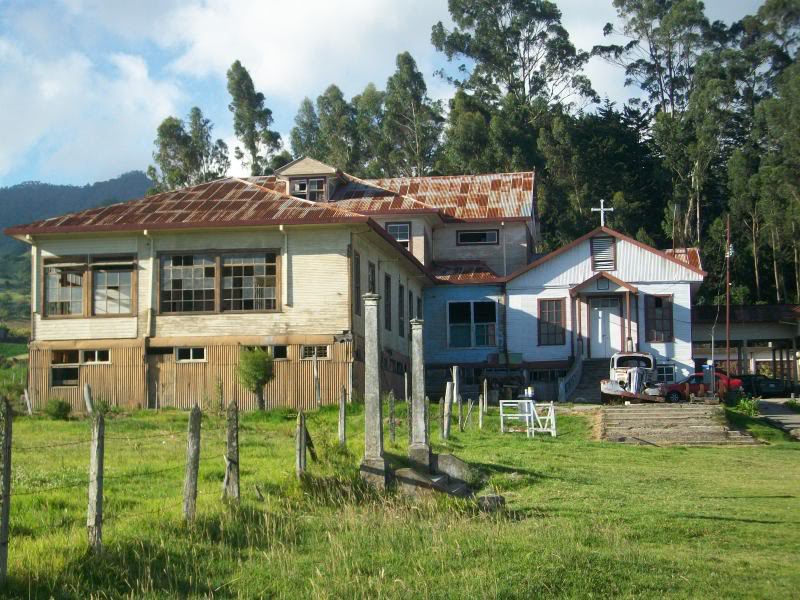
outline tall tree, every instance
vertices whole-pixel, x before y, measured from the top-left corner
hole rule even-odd
[[[341,89],[335,85],[331,85],[317,99],[317,111],[319,122],[319,144],[322,155],[321,160],[342,170],[349,172],[353,171],[357,164],[358,143],[354,109],[345,99]]]
[[[306,97],[302,101],[294,120],[295,124],[290,133],[290,139],[292,151],[295,157],[308,156],[313,157],[317,157],[320,150],[320,128],[319,119],[314,104],[310,98]]]
[[[547,0],[448,0],[448,9],[456,27],[449,32],[440,21],[433,27],[431,40],[435,48],[445,54],[449,61],[459,59],[458,75],[446,76],[450,81],[487,101],[497,104],[508,94],[519,104],[533,106],[535,98],[542,101],[532,116],[535,120],[549,106],[557,106],[597,98],[582,70],[590,54],[576,50],[561,22],[561,13],[555,3]]]
[[[388,163],[389,145],[383,136],[382,127],[384,116],[384,92],[378,90],[374,84],[369,83],[362,92],[354,97],[351,101],[355,116],[356,137],[359,143],[358,155],[359,159],[359,164],[353,174],[366,177],[378,177],[390,175]]]
[[[165,118],[159,126],[154,144],[156,148],[153,155],[156,165],[148,167],[148,176],[154,183],[151,193],[166,191],[190,185],[194,185],[222,177],[230,167],[227,145],[220,139],[212,142],[213,125],[209,119],[205,118],[198,107],[192,107],[188,119],[188,128],[182,120],[172,116]]]
[[[273,122],[272,112],[265,104],[265,96],[260,92],[256,92],[251,76],[244,66],[237,59],[227,71],[227,88],[231,98],[229,109],[233,114],[234,133],[242,144],[243,149],[237,146],[234,150],[235,157],[249,167],[252,175],[262,174],[266,169],[270,155],[280,149],[280,135],[269,128]]]
[[[398,55],[396,61],[396,71],[387,81],[382,125],[384,138],[389,145],[388,157],[394,173],[400,175],[424,175],[429,173],[434,165],[439,147],[443,121],[441,104],[428,98],[426,83],[413,58],[407,51]]]

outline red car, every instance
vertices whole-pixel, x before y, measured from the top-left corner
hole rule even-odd
[[[703,373],[697,373],[679,382],[665,385],[665,391],[666,399],[670,402],[678,402],[688,400],[690,394],[700,395],[701,391],[706,392],[709,386],[703,384],[704,377]],[[716,392],[723,394],[730,390],[736,390],[742,388],[742,381],[736,378],[732,378],[717,370],[715,374],[716,380]]]

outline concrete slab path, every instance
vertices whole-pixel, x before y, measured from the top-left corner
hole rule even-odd
[[[800,440],[800,414],[783,405],[790,399],[771,398],[769,399],[762,399],[759,403],[759,409],[761,414],[775,425],[779,427],[796,438]]]

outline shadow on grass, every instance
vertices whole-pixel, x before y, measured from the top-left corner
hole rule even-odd
[[[771,443],[789,441],[793,441],[791,437],[781,429],[762,417],[753,417],[727,407],[725,409],[725,416],[729,424],[733,427],[739,430],[750,434],[757,439]]]
[[[744,518],[716,515],[700,515],[680,513],[674,516],[681,518],[733,522],[757,524],[764,524],[795,525],[800,524],[800,521],[787,521],[777,520],[755,519]]]

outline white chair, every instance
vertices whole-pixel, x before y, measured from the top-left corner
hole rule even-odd
[[[507,422],[523,422],[525,434],[529,437],[533,436],[534,418],[534,402],[529,399],[519,399],[517,400],[500,400],[500,414],[501,434],[510,431],[521,431],[517,429],[507,427]]]
[[[532,408],[533,414],[533,421],[532,434],[534,437],[536,433],[550,433],[551,437],[556,437],[557,433],[556,426],[555,406],[553,402],[534,404]]]

